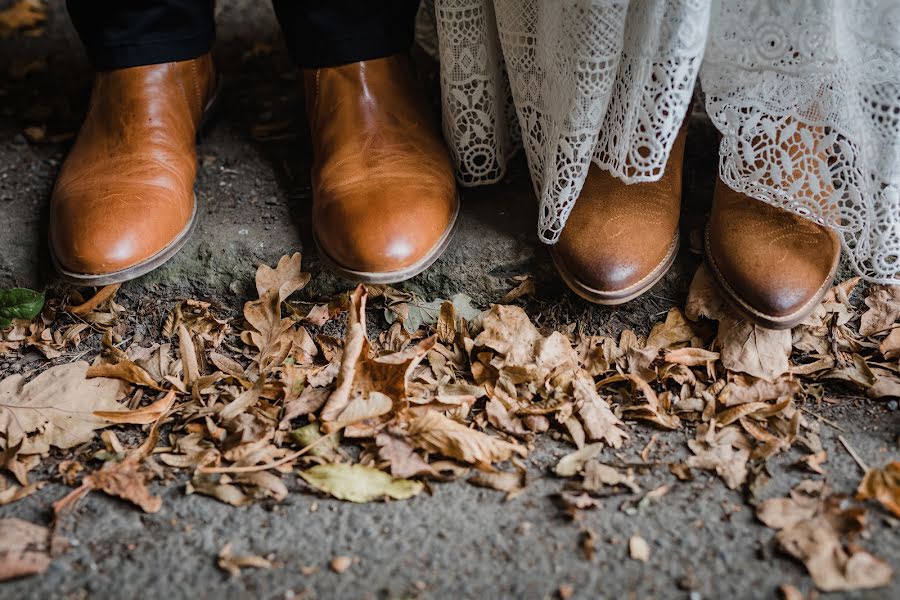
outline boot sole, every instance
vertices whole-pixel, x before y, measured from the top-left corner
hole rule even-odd
[[[458,228],[458,218],[460,206],[459,199],[457,195],[455,212],[449,225],[438,242],[427,255],[412,265],[399,270],[383,272],[358,271],[345,268],[340,265],[325,252],[314,230],[313,235],[315,247],[322,262],[334,273],[348,280],[360,283],[379,284],[390,284],[405,281],[425,271],[444,253],[452,240]]]
[[[598,305],[613,306],[624,304],[634,299],[648,291],[665,276],[674,263],[680,244],[680,233],[676,232],[667,254],[659,264],[646,276],[636,283],[624,289],[613,292],[598,290],[583,283],[567,269],[551,249],[551,257],[560,276],[566,285],[581,298]]]
[[[128,268],[108,273],[96,274],[77,273],[65,270],[56,255],[53,245],[49,243],[51,260],[54,267],[64,281],[75,285],[95,287],[119,283],[138,278],[156,269],[165,263],[181,250],[196,229],[198,218],[198,201],[195,191],[192,213],[188,222],[175,239],[161,250],[150,257]],[[217,81],[216,90],[204,110],[197,128],[196,137],[198,141],[209,134],[217,114],[219,94],[222,88],[222,82],[221,78]]]
[[[827,292],[831,289],[840,261],[840,252],[836,257],[827,278],[817,292],[799,309],[789,314],[780,316],[768,314],[758,310],[742,299],[740,295],[731,287],[718,267],[710,250],[709,225],[705,229],[704,241],[706,258],[706,262],[710,267],[715,281],[728,305],[745,318],[764,328],[771,329],[791,329],[799,324],[813,312]]]

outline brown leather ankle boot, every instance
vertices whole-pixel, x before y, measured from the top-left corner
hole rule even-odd
[[[336,273],[351,280],[373,283],[390,283],[405,280],[425,270],[442,254],[451,239],[459,209],[453,169],[442,139],[416,86],[406,56],[398,55],[336,67],[309,69],[304,72],[307,108],[314,153],[312,172],[313,202],[313,230],[320,256]]]
[[[706,232],[706,255],[712,271],[727,301],[742,314],[763,327],[774,329],[786,329],[797,325],[812,312],[830,288],[839,263],[841,246],[837,234],[832,230],[785,210],[734,191],[719,179],[716,184],[712,209]]]
[[[94,82],[89,109],[73,148],[61,168],[51,199],[50,222],[50,243],[54,264],[65,279],[81,285],[104,285],[132,279],[149,272],[171,258],[186,241],[196,222],[197,208],[193,187],[196,170],[196,135],[205,111],[212,105],[216,78],[210,54],[192,60],[98,72]]]
[[[682,129],[675,141],[663,175],[659,181],[626,184],[592,163],[583,188],[558,241],[550,250],[555,265],[565,283],[580,296],[594,303],[606,305],[622,304],[644,293],[663,277],[674,261],[679,247],[679,223],[681,199],[682,166],[686,129]]]

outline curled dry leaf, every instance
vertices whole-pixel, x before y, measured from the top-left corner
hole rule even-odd
[[[21,486],[14,484],[9,484],[4,478],[0,480],[0,506],[16,502],[43,488],[46,482],[37,482]]]
[[[692,320],[707,318],[719,321],[717,340],[720,347],[720,358],[723,366],[728,370],[746,373],[770,381],[787,372],[792,345],[791,331],[787,330],[768,330],[735,316],[722,298],[706,266],[701,266],[697,271],[691,284],[685,311],[688,318]]]
[[[186,494],[198,493],[212,497],[232,506],[243,506],[252,502],[253,498],[244,493],[238,486],[232,484],[230,478],[226,476],[219,477],[212,475],[196,473],[192,479],[186,486]]]
[[[519,495],[525,490],[527,483],[527,469],[516,464],[516,471],[497,471],[493,472],[481,471],[476,472],[468,481],[475,485],[500,491],[507,492],[506,500],[509,500]]]
[[[599,396],[592,380],[580,373],[573,381],[572,386],[576,412],[583,426],[587,439],[591,441],[603,441],[612,447],[619,448],[628,436],[620,427],[623,423],[614,414],[607,403]]]
[[[121,285],[121,283],[108,285],[102,288],[92,297],[86,301],[76,306],[67,307],[67,311],[75,315],[84,316],[97,309],[107,301],[114,297]]]
[[[671,347],[683,343],[690,342],[697,334],[694,324],[688,321],[680,309],[676,308],[672,308],[667,312],[666,320],[662,323],[657,323],[652,329],[650,334],[647,339],[646,347],[657,350],[666,350]]]
[[[365,332],[366,290],[361,284],[352,294],[342,357],[335,388],[321,412],[321,419],[327,423],[326,431],[334,430],[345,425],[384,414],[383,399],[387,398],[393,407],[400,406],[406,401],[408,380],[411,373],[435,344],[435,337],[428,338],[410,349],[380,357],[371,357],[371,346]]]
[[[236,577],[240,575],[241,569],[246,568],[270,569],[274,566],[271,561],[261,556],[249,554],[238,555],[233,552],[232,544],[228,543],[222,548],[218,554],[217,561],[218,566],[230,574],[231,576]]]
[[[536,291],[535,280],[533,275],[528,274],[515,277],[513,279],[518,281],[517,285],[503,296],[498,302],[500,304],[507,304],[525,296],[534,295]]]
[[[245,343],[256,347],[259,353],[256,359],[262,372],[267,372],[280,365],[290,356],[296,355],[300,362],[309,362],[316,351],[315,345],[308,333],[303,327],[294,328],[294,320],[282,317],[281,304],[288,296],[304,286],[309,280],[309,274],[300,271],[300,254],[296,253],[291,257],[283,256],[274,270],[262,264],[257,271],[257,290],[261,291],[259,299],[244,304],[244,316],[250,328],[242,333],[241,338]]]
[[[623,474],[619,470],[615,468],[592,459],[586,463],[583,470],[584,474],[584,480],[582,483],[582,489],[589,491],[597,491],[606,486],[614,487],[619,486],[626,488],[633,493],[639,493],[642,489],[634,482],[634,477],[632,473]]]
[[[585,446],[578,450],[563,457],[554,468],[554,472],[561,477],[571,477],[580,473],[587,462],[600,454],[604,448],[604,444],[600,443],[596,443]]]
[[[132,410],[116,411],[94,411],[94,415],[102,419],[111,423],[122,424],[150,424],[155,422],[167,413],[174,403],[176,397],[174,389],[158,400],[147,406]]]
[[[108,378],[119,379],[138,386],[144,386],[159,391],[164,391],[147,371],[133,362],[126,359],[113,364],[106,364],[94,365],[89,368],[86,375],[89,378],[101,377]]]
[[[724,367],[732,371],[741,372],[772,382],[789,370],[789,359],[792,348],[791,331],[766,329],[745,320],[726,316],[719,320],[718,341],[721,348],[721,361]]]
[[[256,274],[256,285],[258,296],[262,297],[271,290],[278,298],[281,303],[295,292],[305,287],[311,278],[311,274],[301,271],[302,256],[299,252],[289,256],[282,256],[274,269],[266,265],[260,265]]]

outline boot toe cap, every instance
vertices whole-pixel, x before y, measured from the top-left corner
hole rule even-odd
[[[73,274],[100,275],[113,273],[131,268],[157,255],[177,240],[191,221],[191,213],[183,210],[190,202],[155,201],[146,195],[135,194],[121,196],[132,200],[111,202],[90,196],[80,198],[70,195],[56,194],[51,202],[50,239],[54,257],[60,268]]]
[[[344,270],[364,274],[385,274],[413,268],[430,257],[446,239],[455,221],[457,209],[455,195],[444,199],[424,201],[420,198],[395,198],[390,201],[355,199],[319,203],[314,212],[313,227],[317,243],[328,259]]]
[[[653,275],[661,270],[670,259],[677,241],[677,232],[666,244],[658,237],[643,239],[636,231],[631,238],[636,244],[616,244],[586,243],[584,236],[570,239],[564,233],[560,240],[552,249],[553,256],[558,265],[581,285],[593,292],[613,296],[628,295],[634,290],[641,287],[648,280],[653,281]]]

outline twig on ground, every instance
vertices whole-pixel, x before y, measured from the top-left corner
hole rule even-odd
[[[843,436],[839,435],[837,438],[864,473],[868,472],[870,470],[866,464],[859,456],[856,452],[849,444]]]
[[[824,417],[818,414],[803,407],[800,407],[800,410],[816,418],[830,426],[835,429],[842,432],[846,432],[846,430],[841,427],[835,422]]]
[[[250,466],[210,467],[202,467],[197,470],[200,473],[211,473],[215,474],[232,473],[243,473],[263,471],[281,466],[298,458],[321,443],[325,440],[331,438],[340,431],[340,429],[330,434],[323,436],[301,449],[278,460],[263,464]]]

